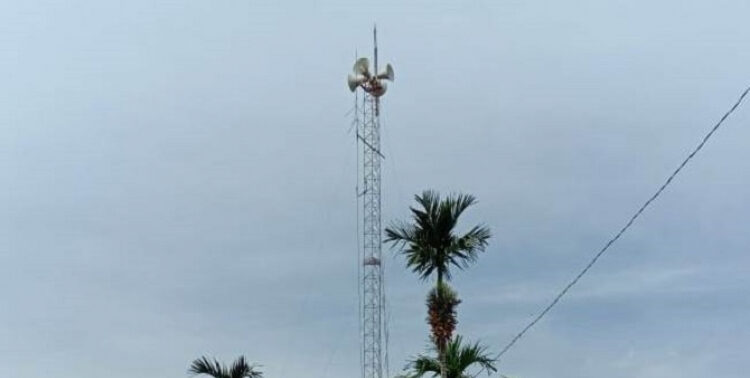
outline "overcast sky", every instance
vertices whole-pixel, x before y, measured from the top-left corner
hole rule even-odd
[[[262,364],[267,377],[351,378],[359,376],[356,279],[355,139],[348,131],[353,97],[344,84],[356,54],[370,53],[372,24],[378,24],[381,62],[392,62],[397,77],[383,100],[384,222],[406,217],[413,194],[427,188],[474,193],[481,202],[466,215],[464,226],[483,221],[494,231],[490,247],[474,268],[456,275],[454,283],[461,297],[458,332],[497,351],[535,315],[647,198],[750,83],[750,3],[746,1],[477,1],[451,5],[434,2],[265,2],[245,1],[6,1],[0,4],[0,333],[0,376],[10,378],[184,378],[190,360],[205,354],[229,361],[241,353]],[[505,356],[500,372],[517,378],[745,377],[750,369],[750,254],[750,103],[738,110],[676,181],[563,301]],[[428,343],[423,299],[428,287],[403,268],[403,260],[387,253],[386,275],[390,317],[390,364],[393,375]]]

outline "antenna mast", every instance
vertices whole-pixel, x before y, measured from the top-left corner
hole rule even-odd
[[[358,58],[354,66],[353,73],[348,76],[349,89],[354,92],[360,87],[363,91],[363,101],[356,102],[355,119],[358,143],[362,148],[362,174],[357,195],[362,201],[362,250],[359,255],[360,271],[359,281],[361,301],[360,324],[362,347],[361,354],[362,378],[387,378],[388,372],[382,368],[387,365],[387,345],[383,345],[387,338],[387,326],[385,316],[385,297],[383,279],[382,252],[381,199],[381,161],[384,157],[380,150],[379,98],[385,93],[387,87],[385,80],[393,81],[394,76],[392,67],[388,64],[384,72],[378,72],[377,32],[375,27],[373,33],[374,50],[373,63],[374,72],[370,72],[368,58]]]
[[[373,37],[374,45],[373,43],[374,49],[374,70],[377,74],[378,70],[378,58],[377,39],[377,35],[376,24],[373,28]]]

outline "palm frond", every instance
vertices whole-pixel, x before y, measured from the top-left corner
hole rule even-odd
[[[390,226],[385,229],[386,236],[384,242],[404,245],[417,242],[417,237],[415,228],[411,225],[402,222],[397,224],[395,223]]]
[[[478,257],[478,253],[485,251],[491,236],[490,230],[484,226],[474,226],[472,229],[459,237],[455,238],[449,247],[451,258],[451,263],[460,269],[466,268],[472,263],[476,261]]]
[[[263,375],[261,371],[256,370],[256,365],[248,363],[244,356],[241,356],[235,360],[230,368],[228,368],[215,359],[211,360],[204,356],[202,356],[192,362],[188,372],[193,375],[205,374],[215,378],[262,378]]]
[[[484,251],[491,233],[487,227],[479,225],[462,235],[456,235],[455,230],[461,215],[471,206],[476,203],[476,197],[466,194],[456,194],[443,198],[435,191],[427,190],[414,197],[418,206],[410,208],[412,215],[410,222],[395,223],[385,229],[386,237],[384,241],[398,247],[406,259],[406,265],[422,279],[427,279],[434,273],[448,280],[452,279],[451,266],[461,269],[466,268],[478,258],[478,253]]]
[[[407,366],[408,369],[411,369],[411,374],[407,374],[408,377],[415,378],[419,378],[431,372],[433,377],[441,375],[440,362],[436,358],[420,355],[415,359],[410,362]]]
[[[428,278],[435,268],[432,263],[433,257],[433,249],[429,247],[422,228],[416,227],[413,225],[402,223],[396,223],[385,229],[386,237],[384,241],[387,243],[391,243],[395,246],[401,248],[401,253],[405,256],[407,265],[412,271],[416,273],[423,279]]]
[[[210,361],[207,357],[203,356],[193,361],[188,371],[190,373],[194,375],[204,374],[211,376],[215,378],[231,378],[226,368],[220,363],[216,360]]]
[[[462,338],[458,335],[453,342],[457,350],[455,355],[457,359],[456,363],[458,368],[463,371],[474,365],[478,365],[480,369],[479,372],[485,371],[489,374],[497,371],[495,365],[496,359],[490,356],[486,347],[481,345],[477,342],[473,344],[462,346]]]
[[[263,375],[262,372],[255,370],[256,365],[252,364],[248,364],[244,356],[240,356],[233,364],[230,370],[230,374],[231,378],[262,378]]]
[[[496,359],[490,355],[486,348],[478,343],[464,345],[462,336],[456,336],[446,347],[443,357],[446,378],[470,378],[485,372],[489,375],[497,370],[495,365]],[[419,378],[428,373],[432,373],[433,377],[441,374],[441,361],[436,357],[420,355],[406,366],[410,373],[409,377]],[[476,374],[470,375],[469,369],[476,371]]]

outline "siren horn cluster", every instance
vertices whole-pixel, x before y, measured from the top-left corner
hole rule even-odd
[[[382,96],[387,91],[387,85],[383,80],[394,81],[394,71],[391,65],[387,63],[385,70],[375,75],[371,75],[369,59],[362,57],[355,62],[353,69],[353,73],[348,75],[347,80],[349,89],[353,92],[359,87],[360,87],[366,92],[376,97]]]

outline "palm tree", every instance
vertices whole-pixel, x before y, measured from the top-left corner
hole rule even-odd
[[[489,375],[497,370],[495,366],[496,359],[489,356],[487,349],[478,343],[466,345],[462,345],[463,340],[461,336],[456,336],[452,341],[448,343],[442,357],[443,364],[440,359],[429,356],[420,355],[406,366],[412,371],[405,376],[408,378],[420,378],[426,374],[431,373],[433,377],[442,375],[446,378],[472,378],[484,371]],[[474,374],[470,374],[468,370],[474,367],[480,369]]]
[[[443,200],[437,192],[427,190],[414,198],[420,207],[410,207],[412,215],[412,223],[400,223],[386,228],[386,242],[401,248],[401,252],[406,258],[406,265],[424,280],[436,272],[436,285],[434,291],[428,298],[428,321],[431,327],[433,341],[436,345],[440,359],[446,344],[455,328],[456,320],[455,306],[459,303],[455,293],[442,281],[451,279],[451,266],[462,269],[478,259],[478,253],[484,251],[491,235],[487,227],[480,225],[473,226],[467,233],[459,235],[455,231],[459,218],[466,209],[476,203],[475,196],[462,194],[450,195]],[[453,294],[446,297],[442,294]]]
[[[263,376],[262,372],[258,371],[255,364],[248,364],[244,356],[240,356],[237,360],[236,359],[230,368],[215,359],[211,361],[206,357],[204,356],[193,361],[188,371],[190,373],[194,375],[204,374],[216,378],[262,378]]]
[[[455,231],[459,218],[466,209],[477,202],[473,195],[460,194],[441,199],[440,195],[433,191],[425,191],[420,195],[414,196],[420,208],[411,207],[412,217],[412,223],[400,223],[386,228],[386,242],[400,247],[409,267],[423,279],[428,279],[435,271],[438,285],[445,279],[451,280],[451,266],[463,269],[478,258],[478,253],[485,250],[491,235],[489,229],[481,225],[475,226],[462,235],[457,235]]]

